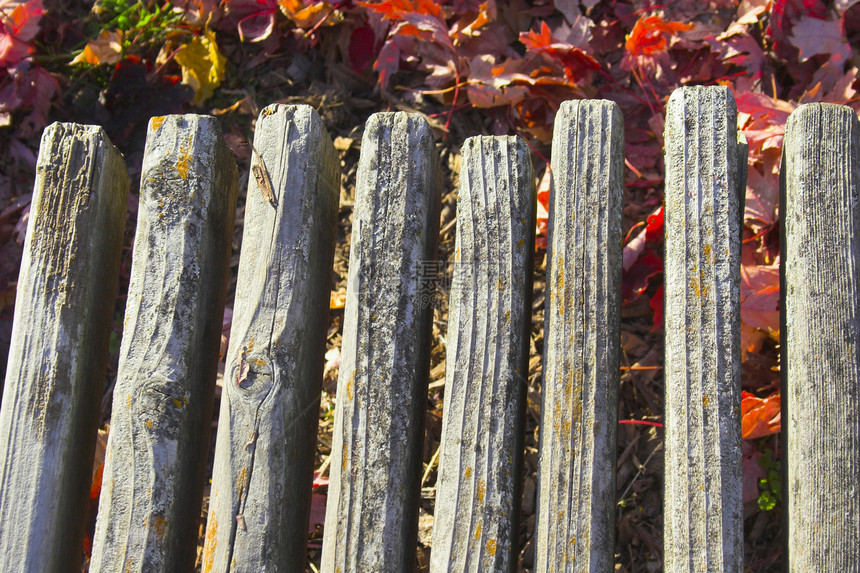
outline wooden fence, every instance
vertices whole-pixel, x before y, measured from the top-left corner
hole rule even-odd
[[[138,223],[91,571],[188,571],[193,570],[237,190],[237,169],[214,118],[188,115],[151,119],[142,171]],[[202,571],[302,571],[304,567],[339,187],[338,158],[318,115],[308,106],[270,105],[257,121],[240,266],[225,375]],[[128,190],[124,161],[98,127],[54,123],[43,135],[20,279],[0,421],[0,572],[74,571],[79,558],[101,396]],[[364,132],[357,182],[337,407],[322,557],[323,572],[400,572],[414,569],[432,298],[425,264],[435,259],[441,186],[438,158],[429,126],[419,114],[383,113],[372,116]],[[739,282],[747,144],[736,129],[736,105],[727,87],[692,87],[678,89],[669,101],[665,135],[665,571],[743,571]],[[783,151],[781,353],[788,570],[860,572],[860,127],[851,108],[808,103],[788,118]],[[623,183],[623,119],[616,105],[605,100],[565,102],[555,121],[547,262],[545,341],[534,571],[613,571]],[[430,570],[435,571],[515,571],[534,243],[535,193],[531,162],[524,142],[514,137],[474,137],[462,146],[455,267],[449,310],[445,407]]]

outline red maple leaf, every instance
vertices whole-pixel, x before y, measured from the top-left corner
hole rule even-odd
[[[428,15],[444,21],[444,17],[441,6],[431,0],[383,0],[379,2],[366,2],[358,1],[356,4],[376,12],[391,20],[400,20],[411,14],[417,14]]]
[[[781,418],[780,411],[781,399],[779,391],[766,398],[759,398],[749,392],[743,392],[741,408],[742,418],[742,439],[752,439],[780,432],[781,428]]]
[[[558,41],[554,38],[548,25],[542,21],[540,32],[532,31],[520,34],[519,39],[525,45],[527,49],[536,53],[542,53],[557,61],[563,66],[566,77],[572,82],[576,82],[585,76],[588,72],[600,69],[600,64],[592,57],[576,46]]]
[[[30,42],[39,30],[39,22],[44,11],[41,0],[30,0],[26,2],[17,4],[10,12],[1,12],[0,23],[0,66],[6,67],[16,64],[35,50]]]
[[[665,50],[667,46],[667,36],[673,35],[677,32],[691,30],[693,26],[679,22],[665,21],[658,16],[642,16],[635,24],[633,29],[627,38],[625,46],[627,51],[633,56],[644,55],[652,55]]]

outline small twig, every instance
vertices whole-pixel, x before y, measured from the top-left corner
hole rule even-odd
[[[330,453],[322,463],[317,472],[319,478],[327,474],[327,471],[331,463],[332,456]]]
[[[422,477],[421,484],[422,489],[428,479],[430,474],[437,463],[440,455],[441,449],[441,444],[440,444],[431,459]]]
[[[654,455],[659,447],[659,445],[654,448],[645,461],[637,470],[636,474],[622,494],[619,499],[624,500],[635,482],[642,473],[645,468],[650,460]]]

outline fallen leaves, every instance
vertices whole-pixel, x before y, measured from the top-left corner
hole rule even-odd
[[[18,110],[33,110],[30,114],[24,118],[19,127],[19,136],[25,136],[38,133],[47,122],[51,99],[58,92],[60,87],[56,78],[42,67],[34,65],[28,60],[23,60],[6,69],[6,76],[0,84],[0,126],[11,124],[11,112]]]
[[[237,20],[237,31],[242,42],[259,42],[269,38],[275,26],[275,17],[278,10],[278,4],[276,0],[225,0],[224,7],[228,16],[233,20]]]
[[[122,56],[122,46],[123,32],[119,30],[114,31],[102,30],[97,38],[88,42],[83,51],[71,61],[71,65],[84,63],[90,65],[109,64],[113,64],[119,62]]]
[[[334,6],[328,2],[303,2],[299,0],[279,0],[278,5],[282,13],[291,20],[298,28],[309,30],[319,25],[324,21],[329,20],[331,25],[336,24],[336,19],[330,19],[334,11]]]
[[[668,22],[655,15],[647,16],[643,15],[635,24],[625,43],[625,48],[632,56],[651,55],[667,50],[667,37],[671,37],[678,32],[691,30],[693,26],[679,22]]]
[[[23,2],[16,0],[3,0],[0,4],[0,66],[5,67],[15,64],[34,52],[34,47],[30,43],[39,30],[39,22],[44,11],[41,0],[30,0]]]
[[[743,392],[741,405],[742,425],[742,439],[754,439],[780,432],[781,428],[781,417],[780,412],[781,398],[778,392],[766,398],[759,398],[748,392]]]
[[[554,38],[548,25],[542,21],[540,32],[532,31],[520,34],[520,42],[533,52],[546,54],[551,58],[557,61],[563,68],[567,79],[574,83],[585,78],[588,72],[600,69],[600,65],[597,60],[578,47],[567,43],[561,42]]]
[[[203,34],[195,37],[189,42],[178,49],[175,56],[176,62],[180,65],[182,72],[182,83],[191,87],[194,92],[194,104],[200,105],[212,96],[214,89],[220,85],[225,73],[226,61],[220,51],[216,42],[215,33],[206,29]]]
[[[796,22],[789,37],[790,42],[800,50],[799,59],[803,62],[817,55],[827,55],[838,54],[843,61],[851,57],[851,49],[845,37],[841,20],[824,20],[806,15]]]

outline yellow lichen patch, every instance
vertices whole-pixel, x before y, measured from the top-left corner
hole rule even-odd
[[[166,117],[162,116],[156,116],[151,119],[151,126],[153,130],[157,130],[161,128]]]
[[[214,561],[214,555],[217,545],[216,537],[217,533],[218,525],[217,519],[215,513],[211,513],[206,531],[204,544],[202,569],[204,573],[211,573]]]
[[[467,466],[467,467],[464,473],[464,477],[467,479],[471,477],[471,475],[472,471],[470,466]]]
[[[485,483],[482,479],[478,484],[477,492],[478,502],[483,502],[483,501],[485,494]]]
[[[495,539],[491,539],[487,541],[486,548],[488,553],[492,556],[494,556],[496,552],[497,543]]]
[[[236,485],[237,492],[240,496],[244,492],[248,484],[248,469],[244,467],[240,470]]]
[[[178,399],[174,399],[174,402],[177,408],[181,408],[183,405],[183,401]]]
[[[566,436],[566,435],[570,434],[571,430],[571,424],[569,421],[565,420],[562,424],[562,437]]]
[[[348,399],[351,400],[353,399],[354,379],[355,373],[354,369],[347,382],[346,389]]]
[[[708,395],[704,395],[703,398],[703,407],[706,408],[708,407],[709,401],[709,397]]]
[[[153,424],[152,420],[147,419],[145,422],[146,426],[151,429],[153,428]]]
[[[504,290],[504,283],[500,277],[498,280],[498,290]]]
[[[564,304],[565,300],[564,295],[565,280],[564,275],[564,259],[562,256],[558,256],[553,264],[557,267],[556,274],[556,294],[558,309],[558,313],[563,316],[565,311]]]
[[[518,250],[519,249],[522,248],[524,241],[525,240],[521,239],[520,240],[517,245]]]
[[[150,526],[152,530],[159,538],[164,536],[166,528],[166,521],[164,517],[159,515],[156,515],[151,518],[150,522]]]
[[[186,144],[180,143],[179,150],[179,158],[177,161],[176,168],[179,175],[182,179],[187,179],[191,157],[190,149],[191,145],[191,136]]]
[[[187,180],[188,174],[190,157],[187,153],[183,153],[178,160],[176,166],[177,171],[180,177]]]
[[[690,283],[689,287],[695,294],[697,298],[701,298],[701,293],[699,283],[699,281],[697,277],[694,276],[690,278]]]
[[[704,270],[700,272],[701,295],[703,298],[707,298],[709,291],[709,287],[706,283]]]
[[[476,540],[480,538],[482,530],[482,524],[478,523],[475,530],[475,534],[474,536]]]
[[[706,244],[703,249],[703,253],[704,257],[706,263],[710,264],[712,262],[711,259],[711,248],[709,244]]]
[[[348,460],[348,449],[347,445],[344,444],[342,450],[342,471],[344,472],[347,470],[349,458]]]

